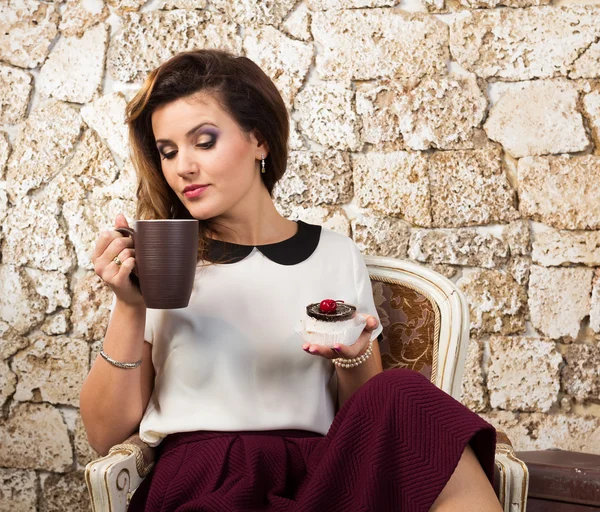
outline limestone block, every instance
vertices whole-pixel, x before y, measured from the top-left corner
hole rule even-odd
[[[205,9],[207,5],[207,0],[165,0],[159,9],[166,10],[185,9],[189,10],[194,9]]]
[[[50,200],[31,199],[27,197],[22,200],[11,212],[4,222],[5,244],[3,251],[3,262],[15,265],[27,265],[39,270],[67,272],[75,266],[75,255],[73,249],[67,239],[67,234],[59,217],[60,208],[57,203]]]
[[[541,5],[550,4],[552,0],[459,0],[458,3],[461,7],[472,9],[493,8],[499,6],[505,6],[515,8],[522,8]]]
[[[502,237],[508,244],[511,256],[527,256],[531,254],[531,239],[529,222],[525,219],[518,219],[502,227]]]
[[[402,115],[400,126],[406,146],[415,150],[422,150],[431,148],[448,149],[471,149],[475,146],[473,141],[474,131],[482,122],[487,109],[487,99],[478,84],[475,75],[453,76],[427,77],[420,81],[416,87],[411,90],[406,107]]]
[[[21,403],[17,402],[11,408],[7,419],[0,421],[0,466],[7,468],[36,469],[62,473],[70,470],[73,463],[72,449],[66,425],[58,409],[48,404]]]
[[[29,342],[27,338],[20,336],[17,331],[4,322],[0,320],[0,361],[5,360],[23,348],[27,346]]]
[[[480,412],[487,409],[489,400],[487,394],[484,383],[484,378],[482,366],[483,364],[483,349],[482,342],[476,339],[471,339],[469,344],[462,383],[461,403],[474,412]]]
[[[62,475],[52,474],[45,480],[42,493],[40,512],[64,512],[65,510],[82,511],[90,510],[90,502],[89,495],[86,485],[84,471],[75,471]]]
[[[305,43],[288,38],[281,32],[270,26],[265,26],[257,29],[250,27],[246,28],[243,45],[246,56],[257,64],[274,82],[288,108],[291,109],[295,96],[305,80],[313,58],[313,48],[311,44]]]
[[[88,463],[100,457],[100,455],[89,445],[84,425],[79,414],[78,414],[76,419],[74,433],[74,444],[77,461],[80,465],[84,466]]]
[[[513,257],[509,260],[507,267],[508,272],[518,284],[522,285],[527,286],[529,279],[531,264],[531,258],[523,256],[519,256]]]
[[[431,209],[427,158],[422,153],[416,152],[398,152],[385,153],[372,152],[364,154],[356,154],[351,157],[353,169],[355,195],[359,206],[394,217],[401,217],[413,225],[426,227],[431,225]]]
[[[479,336],[489,333],[499,333],[505,335],[526,332],[526,318],[527,292],[524,286],[518,284],[511,275],[502,270],[490,270],[476,269],[463,274],[456,284],[465,294],[470,308],[470,329],[474,335]]]
[[[565,337],[565,342],[576,338],[583,318],[589,314],[591,304],[590,299],[592,283],[593,270],[579,267],[571,268],[547,268],[532,264],[529,282],[529,297],[528,302],[532,326],[547,336],[554,339]]]
[[[31,338],[31,345],[14,356],[12,366],[18,377],[18,382],[14,399],[20,401],[44,402],[77,406],[79,402],[79,393],[88,372],[89,348],[86,342],[79,339],[60,336],[45,336],[37,335]]]
[[[515,158],[531,155],[557,154],[583,151],[590,145],[585,130],[582,117],[577,108],[578,92],[573,85],[565,81],[534,81],[520,84],[508,89],[491,109],[484,128],[489,138],[502,144],[507,151]],[[544,104],[544,109],[538,106]]]
[[[220,15],[204,11],[195,10],[189,11],[182,10],[162,11],[155,10],[141,13],[127,13],[123,20],[122,30],[111,38],[107,61],[108,71],[115,80],[126,82],[138,82],[143,80],[150,71],[177,53],[198,48],[221,48],[239,54],[241,50],[241,39],[237,32],[237,26]]]
[[[513,221],[520,216],[514,205],[515,193],[508,181],[501,162],[501,153],[499,148],[492,147],[470,151],[439,151],[428,156],[433,225],[437,227],[457,227]]]
[[[72,158],[57,177],[53,179],[48,188],[47,195],[63,202],[85,199],[88,192],[96,191],[100,187],[111,184],[115,179],[119,170],[109,150],[96,134],[89,129],[84,134]]]
[[[352,197],[352,174],[347,154],[337,151],[329,150],[324,152],[320,151],[296,151],[290,152],[287,169],[282,179],[278,182],[274,191],[274,199],[288,208],[294,205],[344,204],[350,201]]]
[[[593,281],[592,293],[591,300],[590,317],[589,324],[591,329],[596,333],[600,333],[600,271],[596,269]]]
[[[458,272],[458,268],[451,265],[440,264],[436,263],[427,263],[415,262],[436,272],[440,274],[449,279],[453,278]]]
[[[401,128],[403,121],[409,113],[409,100],[410,88],[408,80],[387,80],[376,82],[364,82],[356,85],[356,111],[361,120],[361,141],[374,145],[377,149],[390,150],[398,150],[405,149]]]
[[[141,6],[148,2],[148,0],[108,0],[109,6],[113,8],[118,14],[123,15],[130,12],[138,11]]]
[[[600,77],[600,41],[596,41],[590,45],[575,59],[571,65],[571,70],[568,75],[571,79],[584,78],[596,78]],[[596,37],[598,37],[598,33],[596,33]]]
[[[323,50],[318,53],[316,60],[317,73],[321,79],[351,80],[369,80],[378,78],[421,77],[427,75],[434,75],[445,71],[446,61],[449,57],[448,46],[449,32],[447,24],[423,13],[411,13],[390,9],[349,9],[318,12],[313,13],[311,28],[315,40]]]
[[[16,124],[24,120],[26,116],[30,97],[33,89],[33,78],[31,74],[25,71],[9,66],[0,65],[0,124]]]
[[[5,189],[6,182],[0,182],[0,223],[2,223],[8,213],[9,206],[8,205],[8,196]],[[0,243],[3,238],[3,234],[0,229]]]
[[[103,339],[99,339],[91,343],[90,365],[90,369],[98,357],[103,344]]]
[[[104,24],[100,24],[84,32],[84,36],[61,37],[57,42],[40,72],[38,90],[45,96],[76,103],[86,103],[97,97],[101,87],[104,74],[104,65],[109,36],[109,27]]]
[[[45,321],[40,327],[41,331],[45,334],[50,336],[54,335],[65,334],[71,329],[71,321],[70,323],[71,314],[70,310],[61,310],[51,315],[46,317]]]
[[[361,146],[359,138],[359,121],[354,111],[353,104],[354,94],[349,85],[341,83],[328,83],[312,86],[306,86],[295,98],[296,119],[304,135],[313,140],[327,147],[344,150],[358,150]]]
[[[590,126],[596,149],[596,154],[600,154],[600,90],[597,90],[583,96],[583,107]],[[1,170],[1,163],[0,168]]]
[[[45,313],[48,314],[54,313],[59,308],[68,308],[71,303],[71,299],[67,277],[63,273],[57,272],[50,272],[38,270],[31,268],[25,268],[26,271],[35,287],[37,293],[41,296],[47,298],[47,307]]]
[[[213,8],[225,13],[227,17],[241,25],[279,25],[295,5],[297,0],[259,1],[253,0],[237,0],[233,2],[229,0],[211,0],[210,3]]]
[[[82,126],[82,120],[77,110],[65,103],[52,100],[43,103],[32,113],[17,134],[13,147],[13,151],[9,158],[7,177],[8,193],[11,198],[19,199],[29,192],[48,182],[60,172],[79,137]]]
[[[400,0],[308,0],[308,6],[310,10],[317,11],[364,8],[367,7],[371,8],[376,7],[394,6],[398,4]]]
[[[353,239],[363,254],[392,257],[395,258],[406,258],[409,239],[410,237],[410,225],[398,219],[386,216],[369,213],[364,213],[358,215],[352,222]]]
[[[87,29],[100,22],[104,21],[110,14],[108,9],[104,0],[67,0],[63,15],[59,25],[59,29],[63,35],[68,37],[75,36],[81,37]]]
[[[492,407],[508,410],[537,411],[548,412],[557,399],[560,386],[559,369],[562,362],[562,356],[557,352],[553,341],[534,337],[515,337],[494,336],[490,337],[490,360],[487,383],[490,395],[490,403]]]
[[[522,216],[541,222],[558,229],[583,230],[600,229],[600,189],[597,185],[600,181],[600,156],[586,155],[570,158],[566,157],[526,158],[520,159],[518,163],[519,207]]]
[[[74,279],[73,288],[72,322],[73,326],[73,331],[72,336],[84,339],[89,342],[104,338],[108,324],[113,296],[111,289],[95,274],[91,272],[86,272],[85,274]]]
[[[300,2],[294,9],[293,11],[281,25],[282,30],[288,34],[293,38],[304,41],[312,40],[312,35],[310,31],[311,16],[306,3]]]
[[[3,408],[7,400],[12,396],[15,391],[17,382],[17,377],[11,370],[7,362],[0,360],[0,410]],[[1,487],[0,489],[0,497],[1,495]],[[1,504],[0,509],[1,511]]]
[[[409,246],[408,256],[412,259],[423,263],[446,264],[492,268],[502,266],[508,258],[508,248],[506,242],[490,233],[480,233],[474,228],[460,228],[456,229],[416,229],[412,231]]]
[[[576,400],[580,402],[588,400],[597,400],[600,395],[600,344],[596,343],[592,345],[584,344],[573,344],[566,347],[564,357],[566,364],[561,371],[562,382],[564,391]]]
[[[128,133],[128,128],[125,122],[125,111],[127,103],[123,94],[118,92],[103,96],[83,107],[80,112],[83,119],[88,126],[93,129],[120,158],[124,160],[129,156]]]
[[[508,435],[516,450],[522,451],[556,449],[600,454],[600,418],[577,416],[573,414],[517,413],[505,411],[495,411],[481,415],[484,419]]]
[[[573,263],[591,266],[600,266],[600,231],[567,231],[549,230],[534,234],[532,257],[535,263],[546,267],[553,266],[569,265]]]
[[[24,270],[14,266],[2,264],[0,267],[0,283],[2,283],[2,294],[0,294],[0,320],[4,321],[20,335],[24,334],[39,324],[44,318],[44,313],[47,308],[47,301],[36,292],[34,287]]]
[[[10,0],[0,3],[0,60],[24,68],[34,68],[42,64],[48,54],[50,45],[58,32],[57,26],[60,16],[58,6],[52,3],[41,2],[34,0]]]
[[[11,150],[9,140],[7,134],[4,132],[0,132],[0,179],[3,179],[4,177],[6,166]]]
[[[133,202],[120,199],[97,199],[86,201],[69,201],[63,205],[63,214],[68,226],[69,237],[75,249],[79,266],[87,270],[93,270],[93,264],[91,259],[96,242],[101,232],[113,228],[115,216],[119,213],[124,213],[127,219],[132,219],[136,216]]]
[[[304,150],[309,149],[304,139],[298,130],[296,122],[293,118],[289,118],[290,126],[290,131],[288,143],[288,149],[291,151],[300,150]]]
[[[314,206],[292,205],[288,208],[284,207],[278,205],[278,210],[290,220],[301,220],[308,223],[319,225],[325,228],[330,229],[346,236],[351,236],[351,227],[350,220],[345,212],[342,208],[329,206]]]
[[[463,67],[484,78],[495,77],[515,81],[563,76],[567,75],[582,52],[590,46],[600,34],[600,12],[595,5],[556,6],[552,5],[522,9],[503,9],[467,11],[458,16],[451,25],[450,38],[450,50],[454,59]],[[546,103],[538,98],[540,104]]]
[[[427,12],[434,13],[445,13],[449,11],[447,5],[446,0],[422,0],[421,4]]]
[[[37,481],[37,474],[33,471],[20,470],[0,468],[0,512],[30,512],[36,509],[38,500]]]
[[[137,188],[138,182],[136,172],[132,163],[130,160],[126,160],[123,167],[120,171],[117,179],[110,184],[94,188],[92,196],[96,202],[104,202],[118,199],[125,200],[123,203],[124,213],[132,216],[127,218],[131,220],[135,214],[135,201],[137,201]],[[113,201],[114,206],[119,206],[118,201]],[[114,218],[110,219],[111,223]]]

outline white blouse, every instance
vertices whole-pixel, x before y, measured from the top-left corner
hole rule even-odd
[[[368,270],[358,248],[350,238],[330,230],[298,221],[298,233],[288,240],[275,244],[254,247],[215,242],[214,254],[229,246],[235,256],[233,262],[198,266],[192,296],[187,308],[172,310],[147,310],[145,340],[152,344],[152,357],[156,375],[154,390],[140,425],[140,438],[151,446],[157,445],[170,433],[201,430],[240,431],[299,429],[327,434],[335,413],[334,367],[330,361],[302,351],[303,342],[294,329],[305,315],[307,305],[328,298],[344,301],[357,306],[357,311],[377,317]],[[371,335],[374,340],[383,330],[380,325]]]

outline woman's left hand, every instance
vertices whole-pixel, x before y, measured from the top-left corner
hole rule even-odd
[[[301,347],[308,353],[331,359],[341,358],[350,359],[356,357],[366,350],[371,336],[371,332],[377,328],[378,324],[377,318],[369,315],[362,315],[366,320],[366,325],[358,339],[353,345],[349,346],[341,344],[337,344],[330,348],[322,345],[306,343]]]

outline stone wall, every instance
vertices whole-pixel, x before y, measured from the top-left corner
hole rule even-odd
[[[293,118],[289,171],[275,193],[279,209],[290,218],[316,222],[352,236],[365,253],[405,258],[427,265],[454,280],[467,296],[471,307],[471,340],[463,397],[465,404],[508,432],[519,449],[559,448],[600,452],[600,0],[577,3],[541,0],[312,0],[267,2],[252,0],[122,0],[8,0],[0,4],[0,512],[85,510],[87,501],[82,469],[92,457],[78,413],[78,392],[103,338],[111,295],[91,270],[90,251],[99,231],[109,227],[117,212],[133,217],[134,175],[128,154],[123,115],[125,105],[149,70],[176,52],[197,47],[222,47],[250,56],[275,80]]]

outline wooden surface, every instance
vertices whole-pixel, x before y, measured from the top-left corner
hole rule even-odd
[[[600,509],[600,455],[558,450],[546,450],[544,451],[516,452],[517,457],[525,462],[530,472],[528,512],[539,510],[557,511],[570,510],[575,512]],[[546,500],[544,504],[548,507],[552,506],[555,508],[534,508],[541,506],[536,500]],[[560,504],[552,504],[552,502],[561,502],[565,504],[570,504],[570,508],[560,508]],[[574,508],[573,503],[585,506],[584,508]]]

